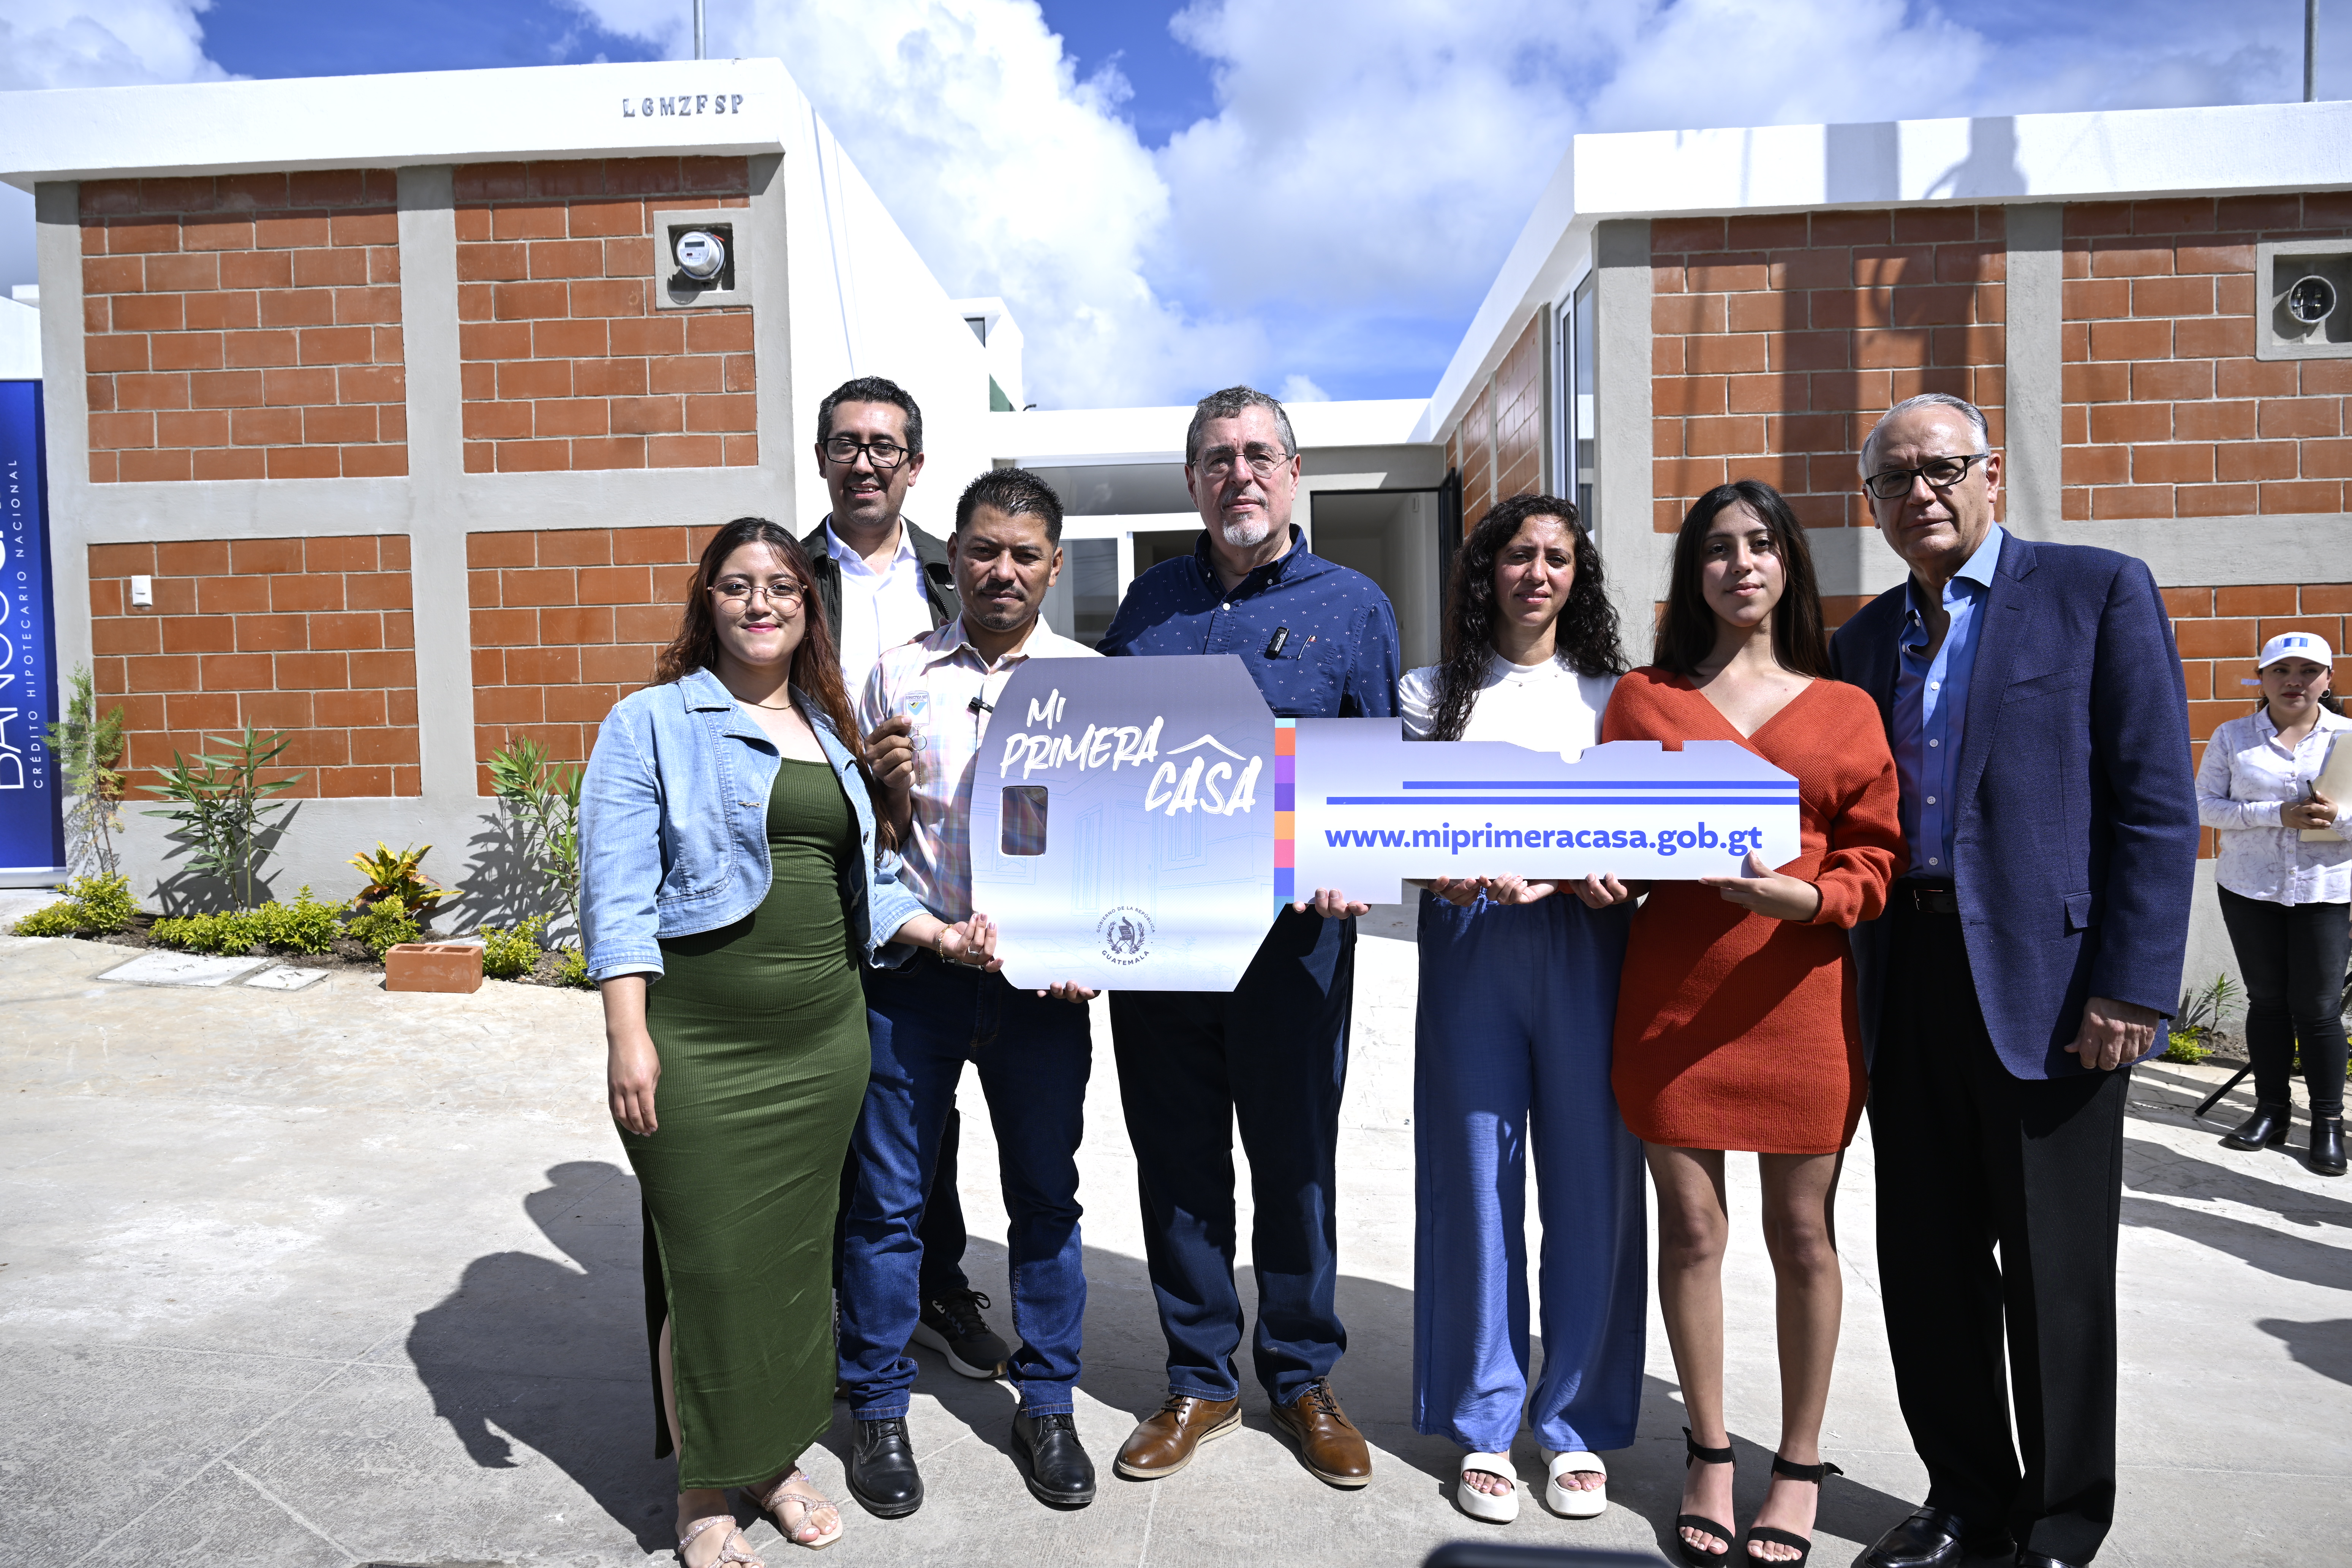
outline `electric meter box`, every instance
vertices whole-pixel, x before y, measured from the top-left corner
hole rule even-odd
[[[738,241],[738,225],[748,216],[745,208],[655,209],[651,215],[654,232],[653,292],[656,309],[674,310],[751,304],[745,257]]]
[[[2352,241],[2340,239],[2269,242],[2257,246],[2256,357],[2264,360],[2352,357]]]

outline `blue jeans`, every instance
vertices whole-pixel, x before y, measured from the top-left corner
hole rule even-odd
[[[1646,1238],[1641,1145],[1622,1121],[1611,1086],[1612,1035],[1631,910],[1626,906],[1595,912],[1563,891],[1531,905],[1458,907],[1425,892],[1420,905],[1415,1080],[1416,1221],[1414,1315],[1414,1429],[1480,1452],[1507,1453],[1525,1415],[1543,1449],[1622,1449],[1634,1438],[1644,1363]],[[1543,1226],[1539,1266],[1544,1364],[1531,1400],[1525,1171],[1532,1156]]]
[[[840,1371],[856,1420],[904,1417],[918,1365],[905,1349],[919,1320],[925,1202],[964,1061],[976,1064],[998,1143],[1000,1172],[1010,1218],[1008,1247],[1013,1322],[1019,1340],[1007,1371],[1030,1415],[1069,1413],[1077,1377],[1086,1295],[1076,1163],[1092,1052],[1087,1008],[1013,987],[1003,978],[920,954],[900,971],[867,971],[866,984],[873,1069],[852,1144],[858,1182],[846,1229],[840,1301]]]
[[[1149,1270],[1168,1348],[1169,1392],[1213,1401],[1236,1397],[1244,1312],[1233,1276],[1237,1228],[1231,1141],[1236,1122],[1250,1164],[1255,1205],[1254,1258],[1258,1289],[1254,1371],[1276,1404],[1288,1404],[1330,1372],[1345,1350],[1345,1331],[1336,1311],[1336,1138],[1345,1073],[1355,944],[1354,922],[1283,910],[1233,993],[1112,992],[1110,1009],[1125,1115],[1136,1157]]]

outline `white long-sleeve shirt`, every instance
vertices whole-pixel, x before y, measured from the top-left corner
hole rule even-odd
[[[2266,706],[2251,714],[2221,723],[2208,742],[2196,777],[2200,821],[2218,831],[2216,881],[2242,897],[2287,905],[2352,902],[2352,801],[2339,802],[2332,840],[2304,841],[2298,829],[2281,826],[2282,805],[2306,798],[2336,736],[2352,731],[2352,720],[2321,710],[2313,729],[2292,750],[2282,742]]]

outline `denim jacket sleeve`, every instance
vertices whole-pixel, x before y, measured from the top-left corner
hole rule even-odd
[[[895,850],[885,850],[869,874],[870,909],[868,952],[869,962],[877,968],[897,968],[913,957],[914,949],[903,946],[893,952],[889,946],[899,929],[917,914],[925,912],[922,905],[898,878],[902,862]]]
[[[583,852],[581,899],[582,942],[590,978],[598,981],[626,973],[661,974],[663,968],[657,937],[656,897],[662,876],[662,795],[657,773],[634,733],[633,713],[618,706],[604,721],[583,781],[580,826]]]

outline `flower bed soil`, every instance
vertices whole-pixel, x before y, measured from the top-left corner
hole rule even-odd
[[[385,965],[365,944],[352,938],[338,937],[326,953],[293,953],[257,946],[242,956],[267,957],[289,966],[341,971],[369,972],[381,976]],[[177,951],[152,941],[151,928],[159,917],[141,910],[127,930],[110,933],[83,935],[82,940],[137,950],[156,949]],[[486,975],[486,982],[574,989],[559,977],[560,953],[544,952],[534,973],[507,980]],[[440,940],[428,931],[421,940]]]

